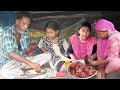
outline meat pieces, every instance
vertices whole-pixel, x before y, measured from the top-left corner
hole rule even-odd
[[[81,78],[85,78],[90,76],[94,74],[96,71],[94,68],[84,63],[79,62],[81,61],[76,61],[78,62],[71,63],[70,67],[68,71],[70,74],[76,77]]]

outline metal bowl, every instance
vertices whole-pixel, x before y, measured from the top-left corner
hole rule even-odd
[[[68,65],[67,70],[67,75],[69,79],[89,79],[93,77],[97,74],[97,69],[96,71],[93,75],[83,78],[79,78],[74,76],[69,73],[70,65],[77,62],[85,63],[84,60],[78,60],[74,61]]]

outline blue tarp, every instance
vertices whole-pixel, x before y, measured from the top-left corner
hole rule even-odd
[[[16,18],[16,14],[12,11],[0,11],[0,26],[6,27],[4,26],[10,26],[14,24],[15,24]]]

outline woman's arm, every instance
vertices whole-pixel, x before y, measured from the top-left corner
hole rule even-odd
[[[89,57],[89,60],[97,60],[97,53],[94,53],[93,55]]]
[[[90,60],[89,61],[89,65],[96,66],[106,64],[110,61],[104,60],[94,61]]]
[[[108,58],[112,58],[110,59],[115,58],[117,57],[115,56],[119,57],[120,51],[119,52],[120,48],[120,44],[119,41],[120,43],[119,39],[114,36],[111,36],[108,41]]]

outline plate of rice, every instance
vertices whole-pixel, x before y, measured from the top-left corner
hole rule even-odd
[[[46,70],[41,69],[40,71],[36,71],[33,69],[28,69],[30,70],[26,70],[24,73],[28,75],[29,74],[42,74],[46,73]]]

